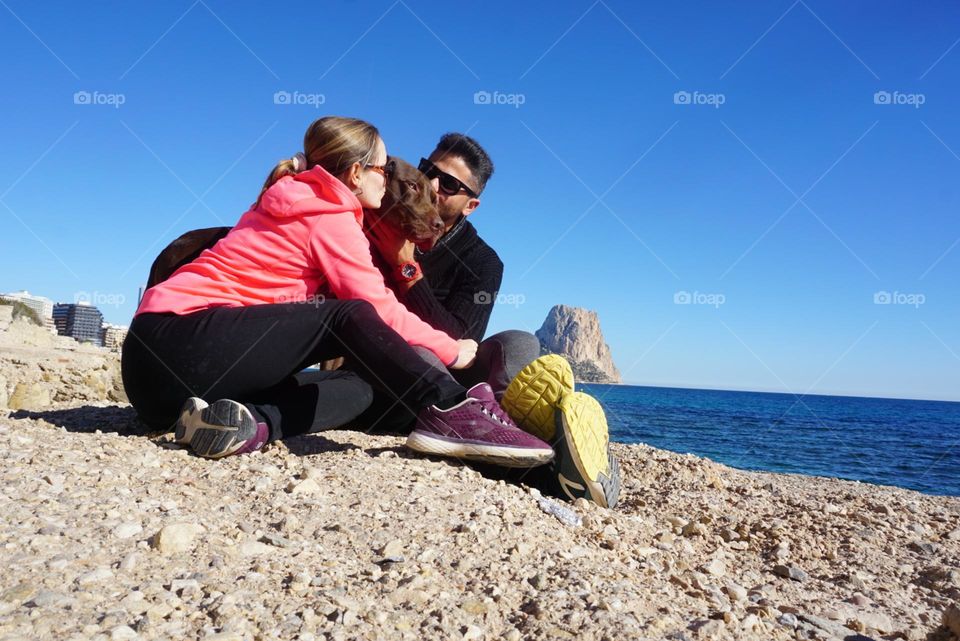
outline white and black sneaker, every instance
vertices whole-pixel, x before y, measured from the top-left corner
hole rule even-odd
[[[266,423],[258,422],[248,408],[241,403],[228,399],[222,399],[210,404],[197,397],[192,397],[186,401],[182,409],[175,428],[175,442],[190,446],[192,451],[199,456],[213,459],[253,452],[263,448],[269,437],[269,428]]]

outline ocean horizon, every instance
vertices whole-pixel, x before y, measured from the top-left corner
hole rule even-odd
[[[951,401],[749,391],[583,383],[577,388],[596,397],[606,409],[612,441],[623,443],[641,443],[680,453],[692,453],[738,469],[802,474],[901,487],[935,495],[960,495],[960,402]]]

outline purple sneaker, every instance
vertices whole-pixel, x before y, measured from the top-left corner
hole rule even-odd
[[[177,442],[189,444],[193,452],[199,456],[214,459],[253,452],[262,448],[269,438],[269,429],[266,423],[257,422],[248,408],[242,404],[228,399],[222,399],[208,405],[198,398],[190,398],[185,404],[178,422],[176,437]]]
[[[497,402],[490,386],[486,383],[480,383],[468,390],[464,401],[446,410],[431,406],[422,410],[418,416],[416,428],[409,436],[406,444],[408,448],[420,452],[500,465],[507,467],[530,468],[550,462],[554,455],[553,449],[544,441],[519,429]]]

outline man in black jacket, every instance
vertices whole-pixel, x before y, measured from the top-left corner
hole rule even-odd
[[[438,196],[438,211],[446,230],[430,252],[421,253],[406,239],[373,238],[381,255],[392,268],[390,278],[400,300],[425,322],[457,339],[469,338],[479,342],[476,361],[470,368],[448,372],[467,388],[481,382],[489,383],[498,401],[518,372],[540,356],[539,340],[528,332],[509,330],[483,339],[502,282],[503,264],[496,252],[481,238],[467,218],[480,206],[480,196],[495,167],[487,154],[474,139],[459,133],[445,134],[429,157],[421,160],[419,168],[429,179]],[[566,498],[584,497],[610,508],[616,503],[620,485],[619,463],[607,448],[603,454],[609,462],[604,470],[587,470],[580,461],[592,442],[608,440],[607,421],[568,415],[558,408],[557,415],[566,427],[555,430],[550,442],[557,453],[554,464],[515,474],[506,469],[504,478],[531,483],[547,493]],[[361,418],[360,424],[372,428],[396,430],[412,427],[415,417],[405,408],[392,405],[381,395]],[[414,347],[423,358],[441,370],[446,368],[431,351]],[[569,392],[573,393],[571,371]],[[539,397],[545,403],[545,393]]]

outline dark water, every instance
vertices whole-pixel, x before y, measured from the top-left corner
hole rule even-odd
[[[612,440],[625,443],[642,443],[677,452],[697,454],[737,468],[816,475],[904,487],[931,494],[960,495],[960,403],[828,396],[797,396],[785,394],[586,384],[577,387],[600,400],[607,412]]]

